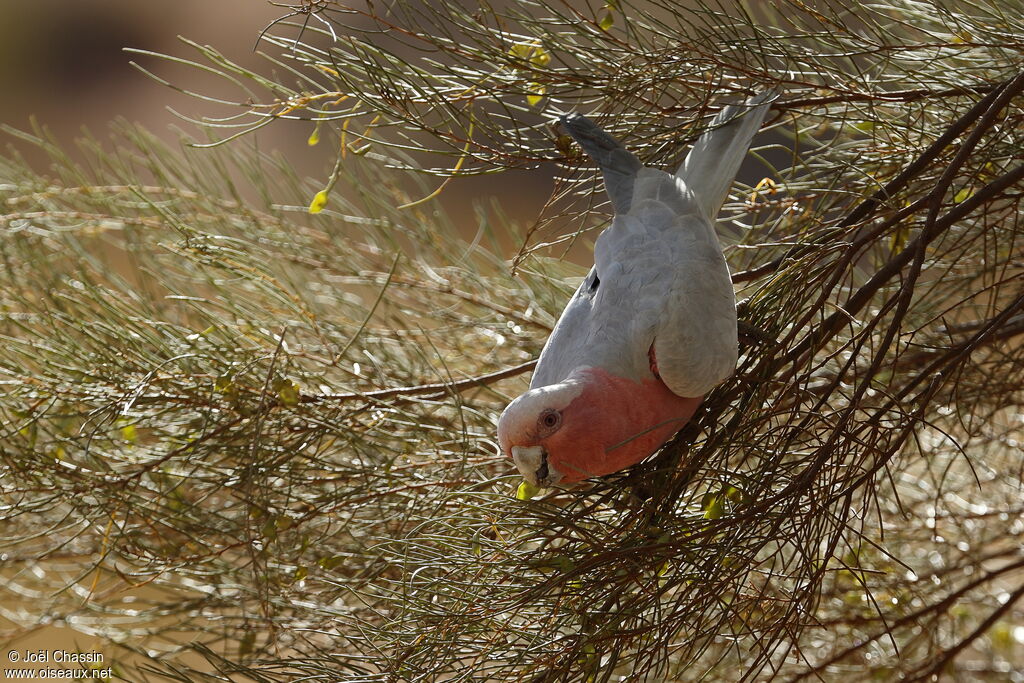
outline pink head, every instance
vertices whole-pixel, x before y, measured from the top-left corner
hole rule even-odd
[[[599,368],[578,368],[560,383],[532,389],[511,402],[498,421],[498,438],[502,452],[512,458],[525,479],[536,486],[570,485],[589,477],[613,473],[640,461],[652,453],[689,420],[701,402],[702,397],[686,398],[676,396],[656,377],[639,382],[614,376]]]

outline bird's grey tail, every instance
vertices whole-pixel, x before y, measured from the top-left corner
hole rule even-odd
[[[639,160],[615,139],[586,117],[577,113],[571,113],[560,118],[565,129],[580,145],[587,154],[597,163],[603,174],[606,190],[616,214],[628,213],[632,199],[635,178],[642,165]]]
[[[726,106],[716,117],[708,129],[696,142],[679,168],[676,174],[692,192],[707,217],[713,222],[721,208],[754,136],[760,127],[776,93],[767,91],[749,99],[743,104]]]

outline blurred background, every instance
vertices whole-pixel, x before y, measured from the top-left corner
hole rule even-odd
[[[195,69],[123,51],[126,47],[200,60],[194,49],[182,42],[181,37],[213,48],[231,60],[261,73],[270,73],[271,65],[255,51],[257,35],[271,22],[291,12],[290,7],[261,0],[179,0],[167,3],[145,3],[132,0],[0,0],[0,122],[22,130],[31,129],[33,118],[54,134],[72,158],[82,158],[70,143],[85,130],[103,141],[111,141],[107,123],[120,118],[141,124],[170,142],[186,136],[201,138],[206,134],[174,113],[190,116],[238,114],[238,109],[219,108],[156,82],[130,64],[134,61],[177,86],[212,95],[227,95],[224,82]],[[264,150],[281,150],[299,174],[325,180],[334,162],[332,151],[324,145],[311,148],[305,143],[313,127],[303,122],[279,122],[249,137]],[[531,222],[547,199],[554,165],[544,170],[511,171],[500,177],[507,197],[510,179],[515,183],[514,200],[504,202],[513,219]],[[477,176],[450,183],[440,201],[451,214],[468,218],[456,224],[470,237],[477,227],[472,205],[498,192],[496,176]],[[298,29],[281,24],[274,28],[279,35],[298,35]],[[18,147],[32,161],[41,162],[42,156]],[[264,41],[259,49],[274,53],[277,49]],[[10,136],[0,135],[3,150],[10,143]],[[301,16],[288,20],[301,23]]]
[[[22,130],[31,130],[34,121],[48,129],[73,158],[84,158],[71,142],[86,130],[113,146],[107,124],[119,118],[140,123],[170,142],[185,134],[196,135],[196,129],[169,111],[169,107],[191,116],[204,113],[200,102],[153,81],[129,64],[145,58],[123,52],[128,47],[186,56],[192,50],[180,42],[178,35],[213,46],[235,60],[257,68],[265,62],[252,50],[260,29],[286,11],[261,0],[179,0],[163,3],[148,3],[131,0],[1,0],[0,5],[0,123]],[[132,659],[70,622],[45,623],[26,631],[0,615],[0,650],[30,651],[62,649],[99,652],[104,658],[103,666]],[[304,174],[316,175],[330,161],[308,147],[298,127],[279,126],[264,135],[267,143],[289,151]],[[173,82],[177,76],[194,82],[199,71],[173,67],[151,58],[145,65]],[[31,161],[41,163],[43,157],[24,145],[14,145]],[[0,154],[7,154],[13,138],[0,132]],[[4,608],[17,614],[20,605],[6,594]],[[23,596],[29,601],[50,596]]]
[[[0,6],[0,121],[20,129],[30,128],[32,116],[66,143],[86,129],[101,139],[108,139],[107,124],[118,117],[139,123],[169,140],[180,138],[180,131],[195,135],[195,128],[172,113],[170,109],[192,116],[210,112],[202,103],[158,83],[131,66],[130,61],[138,61],[173,83],[203,91],[214,82],[202,82],[197,69],[175,68],[165,62],[124,52],[126,47],[189,57],[195,52],[180,41],[179,36],[216,48],[233,60],[257,69],[266,69],[266,62],[254,50],[256,36],[265,25],[288,11],[262,0],[177,0],[172,3],[142,3],[131,0],[35,0],[31,2],[4,1]],[[295,148],[297,165],[313,171],[327,163],[307,149],[301,131],[278,125],[268,137],[271,144]]]

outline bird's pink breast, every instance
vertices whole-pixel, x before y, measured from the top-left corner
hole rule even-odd
[[[675,395],[656,377],[638,381],[615,376],[600,368],[587,368],[580,371],[585,377],[585,389],[565,410],[565,424],[572,428],[561,430],[551,438],[552,442],[559,441],[558,448],[549,448],[550,452],[568,454],[551,463],[564,475],[563,482],[570,483],[592,476],[599,476],[621,470],[647,457],[663,444],[691,418],[702,401],[702,397],[686,398]]]

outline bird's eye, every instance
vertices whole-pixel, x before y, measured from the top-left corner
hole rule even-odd
[[[554,410],[546,410],[541,415],[539,420],[542,426],[547,429],[552,429],[556,427],[560,424],[561,416],[559,412]]]

